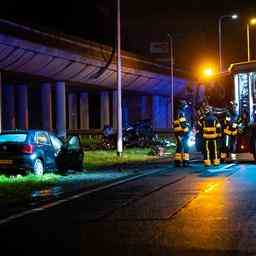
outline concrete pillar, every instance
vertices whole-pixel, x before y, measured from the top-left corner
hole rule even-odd
[[[88,93],[82,92],[84,93],[80,93],[80,129],[89,129],[89,104]]]
[[[45,130],[52,131],[52,97],[51,84],[49,83],[43,83],[41,86],[41,102],[42,120],[42,128]]]
[[[17,104],[17,127],[20,129],[28,129],[28,89],[27,85],[20,85],[16,86]]]
[[[123,123],[123,127],[127,127],[129,123],[129,113],[128,98],[126,95],[122,101],[122,115]]]
[[[68,115],[69,129],[76,129],[78,128],[78,124],[77,107],[77,94],[73,93],[70,93],[68,96]]]
[[[55,98],[55,102],[56,120],[56,132],[57,136],[62,137],[66,137],[66,103],[65,86],[65,82],[61,81],[57,81],[55,85],[56,93]]]
[[[160,96],[152,96],[152,120],[153,128],[159,128],[159,121],[160,111],[159,106]]]
[[[156,128],[167,128],[168,116],[168,104],[167,97],[159,96],[153,96],[152,101],[152,111],[153,127]]]
[[[117,110],[118,100],[117,102],[118,97],[117,97],[118,95],[116,90],[111,94],[113,95],[112,99],[113,97],[113,102],[112,106],[113,106],[112,112],[113,114],[112,123],[112,127],[115,129],[117,129],[117,114],[118,108]]]
[[[140,104],[141,114],[141,118],[142,120],[145,119],[149,118],[148,113],[147,104],[148,106],[147,102],[148,104],[148,96],[141,96],[140,99]]]
[[[3,89],[4,89],[3,95],[4,107],[4,126],[5,130],[15,129],[16,124],[15,119],[15,101],[14,86],[12,85],[4,85]]]
[[[109,92],[105,91],[106,92],[101,92],[101,128],[105,127],[103,126],[106,125],[110,125],[110,109],[109,96]]]

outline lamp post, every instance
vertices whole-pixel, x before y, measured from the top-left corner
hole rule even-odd
[[[171,102],[171,126],[173,129],[174,113],[174,57],[173,40],[173,36],[169,33],[168,32],[169,44],[170,59],[171,77],[171,90],[170,94]]]
[[[252,18],[248,24],[247,22],[247,58],[248,62],[251,60],[250,55],[250,25],[255,25],[256,23],[256,18]]]
[[[220,17],[219,16],[218,23],[218,27],[219,41],[218,43],[219,47],[218,45],[219,51],[219,71],[221,72],[223,71],[222,54],[222,21],[226,18],[237,19],[238,17],[238,15],[237,14],[233,14],[231,15],[224,15]]]
[[[117,0],[117,81],[118,85],[117,98],[117,156],[121,156],[123,151],[122,124],[122,84],[121,86],[122,78],[122,73],[121,54],[121,31],[120,12],[120,0]]]

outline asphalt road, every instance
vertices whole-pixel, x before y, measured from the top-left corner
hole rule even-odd
[[[241,164],[222,166],[218,169],[205,170],[201,164],[196,164],[190,167],[177,169],[168,166],[158,173],[148,176],[81,198],[51,208],[47,208],[14,220],[0,226],[0,232],[1,250],[8,252],[2,255],[72,255],[164,255],[177,255],[181,256],[192,255],[256,255],[256,167],[252,164]]]

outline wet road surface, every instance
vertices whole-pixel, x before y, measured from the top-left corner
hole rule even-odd
[[[170,166],[155,174],[148,176],[51,208],[17,219],[0,226],[0,236],[2,244],[2,250],[7,249],[9,255],[51,255],[55,254],[76,255],[191,255],[256,255],[256,167],[252,164],[239,164],[208,171],[199,163],[187,168],[176,169]]]

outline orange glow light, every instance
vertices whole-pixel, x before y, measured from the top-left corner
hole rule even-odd
[[[213,69],[211,68],[206,68],[206,70],[205,68],[203,72],[204,76],[208,77],[212,77],[214,74]]]

